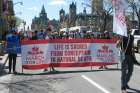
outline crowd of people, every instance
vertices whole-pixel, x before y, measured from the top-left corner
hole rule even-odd
[[[110,35],[108,31],[104,31],[104,32],[97,35],[90,31],[82,32],[81,32],[78,30],[70,32],[63,32],[65,31],[57,32],[51,32],[53,31],[49,28],[45,30],[35,31],[30,33],[26,33],[20,32],[19,33],[15,30],[10,30],[6,35],[6,44],[5,42],[7,53],[8,53],[9,63],[9,72],[10,74],[13,67],[13,73],[15,74],[17,73],[15,67],[16,69],[17,48],[16,50],[17,43],[20,43],[21,40],[37,40],[54,39],[61,39],[65,38],[69,39],[76,38],[84,38],[89,39],[93,38],[104,39],[109,39],[114,38],[114,37]],[[118,43],[122,49],[123,50],[125,50],[125,57],[123,61],[122,62],[122,69],[121,86],[123,93],[126,93],[126,89],[128,89],[129,88],[128,83],[130,79],[131,75],[132,77],[133,68],[134,62],[133,64],[134,58],[134,53],[132,49],[133,49],[133,45],[134,37],[128,33],[128,35],[132,37],[129,38],[129,37],[118,38],[118,40],[121,40]],[[103,68],[107,69],[106,65],[99,67],[99,69],[103,69]],[[55,71],[54,67],[51,67],[52,70]],[[48,71],[48,69],[44,69],[44,71]],[[121,42],[124,46],[124,47],[121,46]]]
[[[33,32],[26,32],[26,33],[21,31],[21,32],[16,31],[18,30],[13,29],[9,31],[6,35],[6,39],[5,37],[6,43],[6,50],[8,54],[9,60],[9,73],[11,73],[12,65],[13,67],[13,73],[16,73],[15,66],[16,68],[16,61],[17,53],[18,53],[16,48],[14,48],[18,46],[16,45],[21,43],[19,42],[22,40],[38,40],[53,39],[61,39],[68,38],[66,39],[79,38],[84,38],[88,39],[93,38],[106,39],[110,39],[111,37],[108,31],[103,31],[105,32],[97,35],[96,33],[96,35],[92,32],[91,31],[81,32],[77,29],[76,31],[66,32],[63,31],[59,32],[54,32],[49,28],[45,30],[43,30],[37,31],[37,30]],[[107,67],[106,66],[103,66],[99,67],[99,69],[103,69],[103,68],[107,69]],[[52,70],[55,71],[55,70],[52,66]],[[47,71],[47,69],[46,69],[43,71]]]
[[[113,35],[112,35],[107,31],[102,32],[98,33],[97,33],[90,31],[81,32],[77,29],[76,31],[71,31],[67,32],[63,31],[59,32],[54,32],[49,28],[45,30],[36,31],[38,30],[36,30],[32,32],[28,32],[24,33],[25,32],[19,32],[18,34],[21,40],[36,40],[51,39],[61,39],[68,38],[66,39],[79,38],[84,38],[89,39],[93,38],[104,39],[108,39],[113,38]]]

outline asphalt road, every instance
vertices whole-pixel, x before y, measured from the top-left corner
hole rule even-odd
[[[30,73],[30,74],[26,74],[20,75],[22,74],[14,75],[8,75],[4,78],[5,77],[0,78],[0,91],[1,89],[0,93],[121,93],[120,88],[120,78],[121,74],[119,69],[115,69],[118,67],[116,65],[112,66],[108,66],[109,69],[107,70],[99,70],[98,67],[93,67],[92,71],[90,67],[80,68],[55,68],[60,72],[52,73],[48,73],[36,75],[31,74],[32,73],[39,73],[44,71],[42,70],[34,71],[30,71],[24,70],[25,73]],[[140,67],[136,66],[135,66],[133,75],[129,84],[132,89],[127,91],[129,92],[127,93],[140,93],[140,73]],[[20,57],[18,57],[17,71],[21,72],[21,68]],[[137,58],[140,62],[140,54],[136,54],[137,56]]]

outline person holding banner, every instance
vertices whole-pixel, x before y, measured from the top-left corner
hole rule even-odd
[[[133,72],[134,64],[134,56],[135,56],[133,48],[134,36],[130,35],[131,31],[129,28],[128,30],[127,33],[128,31],[128,36],[126,37],[127,36],[122,36],[118,42],[117,41],[117,45],[120,45],[121,47],[121,52],[124,53],[124,58],[122,59],[121,66],[121,87],[122,93],[127,93],[126,89],[127,89],[131,88],[128,86],[128,82],[129,82]]]
[[[102,39],[111,39],[108,31],[104,31]],[[105,65],[103,65],[98,68],[100,69],[107,69],[109,68]]]
[[[32,40],[38,40],[38,34],[37,36],[38,31],[37,30],[31,34],[33,34],[33,35],[31,39]]]
[[[52,33],[52,29],[48,27],[47,29],[47,33],[45,39],[53,39]],[[53,66],[51,66],[50,71],[53,70],[51,71],[56,71]],[[43,72],[48,71],[47,67],[46,69],[43,70],[45,71]]]
[[[10,75],[11,71],[13,65],[13,73],[16,74],[17,73],[16,70],[16,62],[17,52],[18,50],[17,45],[20,41],[19,35],[18,37],[16,30],[15,32],[14,28],[13,31],[12,29],[6,37],[6,46],[7,50],[6,48],[8,54],[9,62],[9,73]]]
[[[126,89],[128,89],[129,88],[128,83],[129,82],[133,72],[134,62],[134,52],[133,47],[134,37],[130,34],[131,32],[131,26],[129,25],[129,21],[127,17],[125,16],[126,8],[129,6],[128,1],[129,0],[112,0],[113,8],[114,8],[113,25],[113,32],[121,36],[119,40],[118,42],[117,40],[117,46],[120,45],[121,47],[121,51],[120,55],[121,53],[120,59],[121,57],[121,87],[122,93],[127,93]]]

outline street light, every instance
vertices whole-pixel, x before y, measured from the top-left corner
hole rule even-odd
[[[14,5],[18,4],[23,5],[23,2],[17,2],[12,5]]]
[[[17,2],[12,4],[14,5],[18,4],[23,5],[23,2]],[[7,1],[13,2],[13,0],[9,0]]]
[[[23,24],[24,32],[25,34],[25,29],[26,21],[23,21]]]

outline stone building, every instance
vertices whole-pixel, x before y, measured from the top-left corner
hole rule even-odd
[[[70,4],[69,9],[69,13],[67,14],[66,15],[65,10],[61,9],[59,13],[60,18],[60,22],[61,28],[67,28],[75,26],[88,26],[92,28],[94,27],[95,29],[97,25],[96,23],[98,23],[95,21],[99,21],[96,19],[98,19],[98,15],[96,14],[88,14],[86,10],[86,8],[84,8],[83,12],[78,14],[77,15],[76,3],[72,2],[72,4]]]
[[[2,35],[3,27],[2,29],[3,25],[3,3],[2,5],[3,1],[1,0],[0,1],[0,40],[2,39]]]
[[[49,18],[48,20],[47,14],[45,10],[44,4],[42,7],[41,13],[40,11],[39,17],[34,17],[36,18],[32,19],[31,29],[34,30],[46,29],[48,26]]]
[[[86,8],[84,8],[82,13],[77,14],[76,3],[72,2],[72,4],[70,4],[69,9],[69,13],[67,14],[66,15],[65,10],[61,9],[59,12],[60,20],[60,24],[61,28],[67,28],[75,26],[85,26],[90,27],[92,31],[102,31],[103,26],[104,28],[104,24],[105,22],[103,21],[107,20],[108,21],[107,26],[109,22],[109,27],[110,25],[112,26],[114,25],[111,25],[111,24],[113,20],[113,17],[110,15],[109,14],[107,18],[104,14],[105,9],[104,11],[103,6],[103,0],[93,0],[92,2],[91,13],[87,13]],[[111,28],[112,30],[112,27],[107,28],[109,29]],[[107,19],[104,18],[106,17]]]
[[[4,39],[5,37],[6,32],[11,29],[15,27],[16,22],[14,13],[13,4],[13,0],[0,0],[0,39]]]
[[[49,20],[49,24],[48,27],[49,25],[52,30],[52,31],[56,32],[59,31],[60,26],[59,25],[59,21],[55,19],[51,19],[53,20]]]
[[[69,9],[69,25],[72,27],[76,25],[75,20],[76,22],[77,11],[76,7],[77,9],[76,4],[77,3],[72,2],[72,4],[70,4]]]
[[[103,0],[92,0],[92,14],[97,14],[103,11]]]
[[[16,20],[15,15],[13,1],[12,0],[8,0],[8,13],[5,15],[7,15],[8,27],[10,29],[15,28],[16,24]]]

